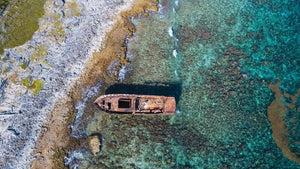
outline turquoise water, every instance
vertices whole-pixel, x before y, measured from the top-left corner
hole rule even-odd
[[[268,84],[281,82],[281,90],[294,95],[300,88],[300,2],[296,0],[275,1],[259,0],[191,0],[187,1],[179,0],[172,0],[167,6],[160,8],[160,12],[147,18],[133,20],[137,30],[134,37],[129,40],[128,49],[131,64],[127,69],[126,77],[122,83],[128,85],[149,85],[155,87],[168,84],[181,84],[176,88],[164,89],[171,95],[177,96],[177,110],[174,116],[126,116],[112,115],[96,112],[91,116],[85,129],[86,135],[100,133],[102,137],[102,149],[96,158],[84,149],[76,151],[77,155],[74,159],[81,168],[221,168],[300,168],[299,164],[286,158],[280,149],[272,138],[272,131],[267,112],[268,107],[274,99],[272,91],[268,88]],[[300,115],[299,110],[300,100],[298,97],[295,108],[288,111],[286,118],[289,142],[291,146],[291,151],[300,157]],[[288,98],[284,98],[286,104],[291,102]]]

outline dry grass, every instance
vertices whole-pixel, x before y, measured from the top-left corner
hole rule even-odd
[[[72,16],[76,16],[79,17],[80,15],[80,10],[77,3],[75,2],[71,2],[67,1],[64,6],[64,11],[68,11],[64,14],[68,17]]]

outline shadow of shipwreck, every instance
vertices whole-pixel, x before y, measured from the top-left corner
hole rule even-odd
[[[107,88],[107,89],[104,94],[130,94],[149,95],[157,95],[170,96],[175,97],[175,99],[177,104],[180,97],[182,89],[182,83],[163,83],[159,82],[151,83],[153,82],[148,82],[142,85],[136,84],[128,84],[118,83],[114,84]]]

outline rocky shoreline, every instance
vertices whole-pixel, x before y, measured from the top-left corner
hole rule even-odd
[[[39,20],[40,28],[34,35],[32,39],[21,46],[10,49],[5,49],[5,53],[1,57],[1,59],[5,58],[6,62],[1,62],[3,70],[7,66],[7,71],[1,74],[1,90],[0,137],[1,141],[0,148],[0,168],[29,168],[34,159],[43,152],[39,152],[31,153],[35,150],[39,135],[50,130],[60,133],[60,127],[67,127],[63,125],[56,128],[48,128],[45,122],[50,119],[55,120],[47,123],[53,123],[64,124],[64,121],[68,115],[68,106],[63,105],[67,103],[72,106],[77,103],[72,103],[68,98],[71,86],[81,75],[85,70],[86,64],[93,56],[93,52],[98,51],[101,47],[101,43],[107,33],[118,19],[119,13],[131,7],[133,0],[127,1],[120,0],[106,1],[72,1],[48,0],[45,5],[45,15]],[[42,88],[34,93],[35,90],[29,88],[36,79],[42,81]],[[58,114],[59,117],[55,118],[51,112],[59,110],[57,109],[62,109],[63,114]],[[43,166],[47,168],[52,168],[46,161]],[[53,149],[50,148],[48,153],[53,154]],[[52,135],[52,140],[56,140],[56,136]],[[79,91],[83,89],[78,88]],[[44,159],[47,157],[40,157]]]

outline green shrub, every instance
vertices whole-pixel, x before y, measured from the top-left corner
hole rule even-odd
[[[8,72],[9,68],[8,67],[4,67],[2,71],[2,74],[4,74]]]
[[[22,79],[22,85],[26,87],[28,89],[32,89],[32,82],[30,78],[24,78],[26,79]]]
[[[21,64],[21,68],[25,70],[27,68],[27,64],[29,63],[25,62]]]
[[[22,85],[26,87],[28,89],[34,89],[33,92],[34,95],[38,94],[41,89],[43,88],[44,82],[42,79],[37,79],[32,81],[30,78],[24,78],[26,79],[22,79]]]
[[[5,61],[10,60],[6,57],[4,57],[0,59],[2,60],[0,61],[7,62]]]
[[[0,14],[2,13],[2,9],[3,11],[9,3],[9,0],[0,0]]]
[[[36,47],[35,47],[34,51],[31,57],[31,61],[41,61],[41,59],[47,57],[48,46],[44,44],[41,45]]]
[[[39,92],[43,87],[44,81],[40,79],[35,80],[33,81],[34,89],[33,94],[35,95],[39,93]]]
[[[44,8],[45,0],[19,0],[17,1],[10,1],[8,6],[6,9],[6,14],[1,17],[0,25],[4,25],[4,29],[0,29],[0,33],[2,36],[0,42],[0,54],[3,53],[3,48],[12,48],[23,44],[27,41],[31,39],[34,33],[39,27],[38,23],[38,19],[44,14]],[[4,0],[0,0],[0,3]]]

